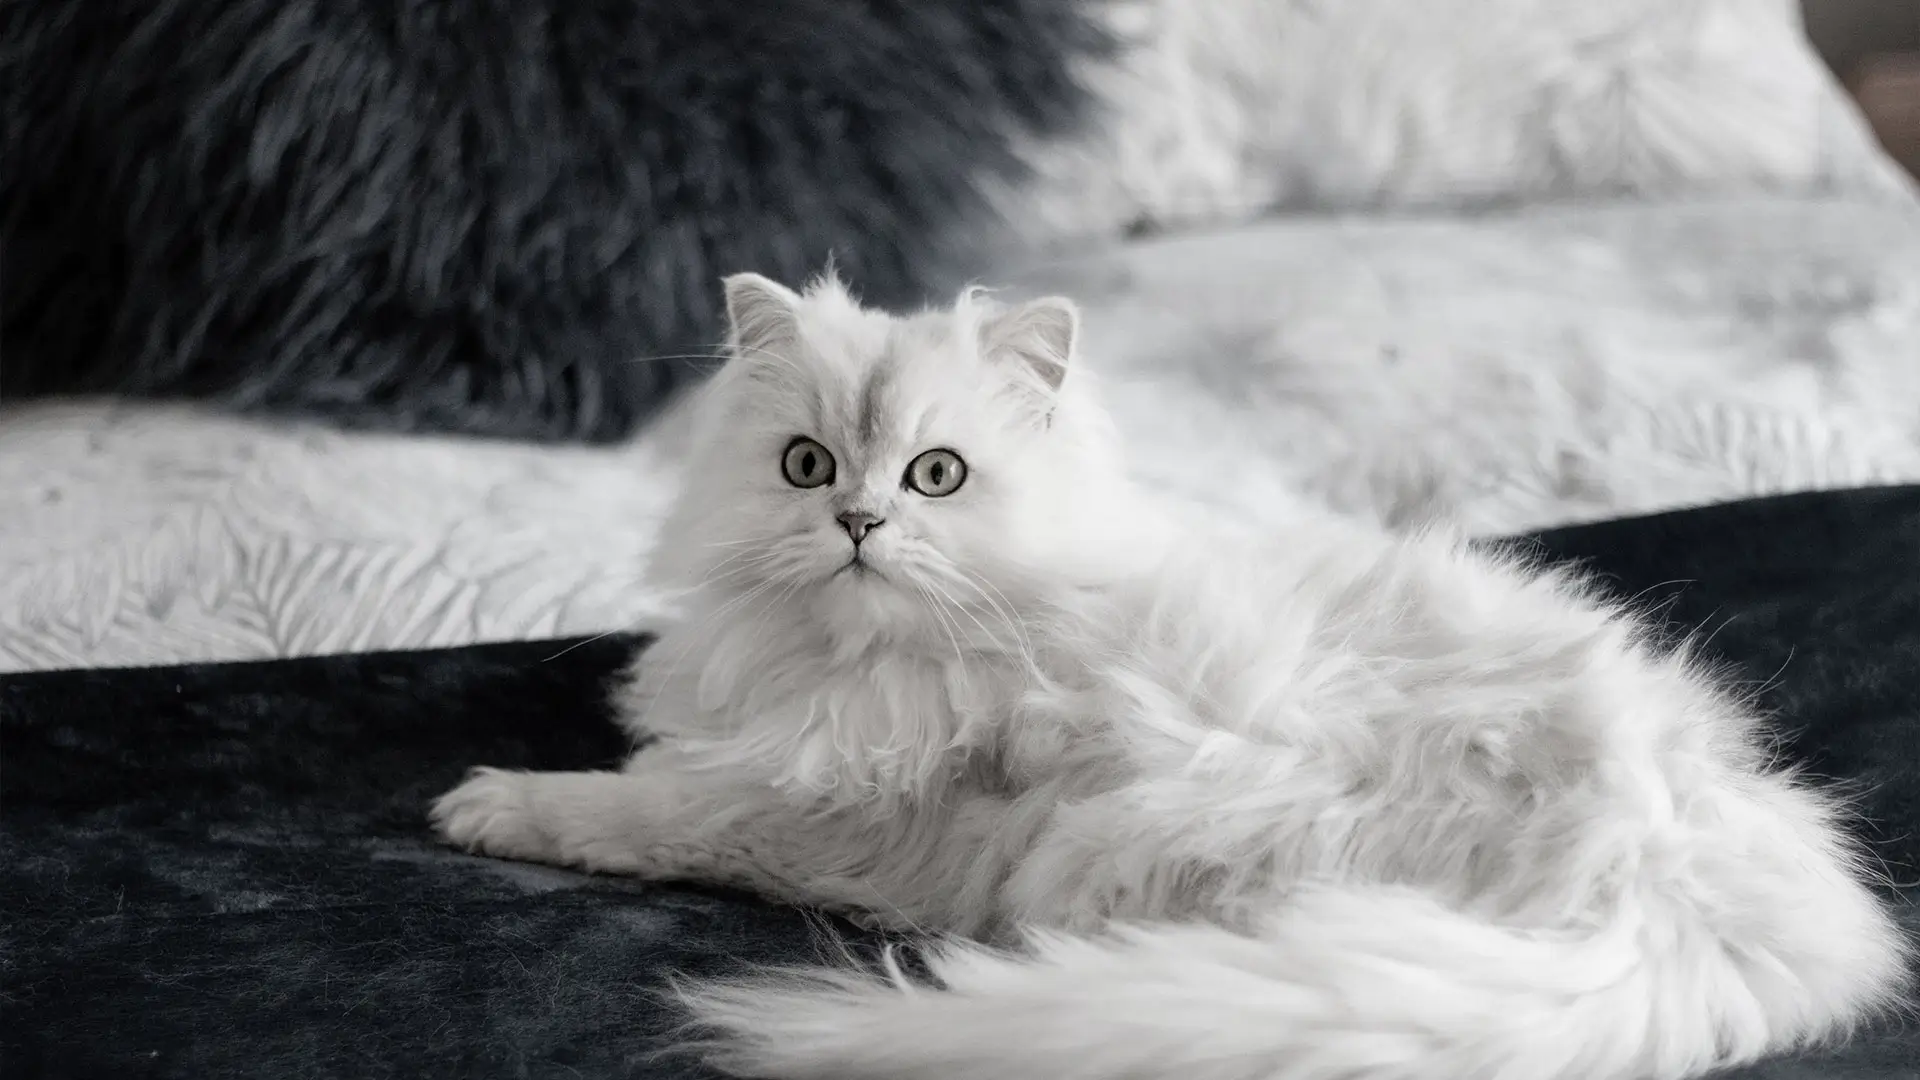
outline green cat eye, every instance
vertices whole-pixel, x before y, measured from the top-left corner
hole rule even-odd
[[[836,471],[835,459],[826,448],[814,440],[804,437],[796,437],[784,451],[782,462],[784,477],[795,487],[806,489],[816,488],[832,482]]]
[[[905,486],[929,497],[943,497],[951,494],[964,484],[967,474],[967,466],[959,455],[948,449],[934,449],[922,453],[909,464],[904,479]]]

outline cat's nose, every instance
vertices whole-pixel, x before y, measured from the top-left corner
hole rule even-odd
[[[884,523],[884,519],[870,513],[855,511],[839,513],[836,518],[856,545],[862,542],[868,532]]]

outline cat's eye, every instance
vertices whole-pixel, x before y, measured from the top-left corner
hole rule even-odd
[[[945,449],[934,449],[922,453],[909,464],[904,479],[905,485],[924,495],[937,498],[952,494],[963,484],[967,475],[967,466],[957,453]]]
[[[796,487],[808,489],[820,487],[833,481],[836,469],[834,458],[826,448],[814,440],[799,436],[790,443],[783,454],[782,465],[784,475],[788,482]]]

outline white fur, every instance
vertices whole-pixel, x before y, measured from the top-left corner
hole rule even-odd
[[[1021,225],[1020,235],[1074,240],[1115,236],[1140,223],[1166,228],[1240,222],[1276,207],[1426,207],[1521,199],[1676,195],[1763,191],[1835,191],[1910,200],[1913,187],[1882,150],[1805,35],[1793,0],[1109,0],[1091,7],[1120,46],[1111,57],[1090,58],[1076,75],[1092,94],[1100,120],[1064,137],[1032,141],[1022,149],[1034,178],[997,192],[1001,210]]]
[[[862,309],[830,280],[800,294],[745,276],[728,282],[739,354],[710,387],[690,481],[670,522],[658,574],[685,593],[684,620],[643,655],[618,703],[634,732],[661,735],[618,773],[478,773],[434,807],[449,840],[488,853],[656,878],[699,878],[958,938],[933,960],[938,988],[854,972],[787,973],[686,991],[726,1068],[772,1077],[1017,1080],[1489,1077],[1499,1080],[1689,1076],[1840,1032],[1892,997],[1904,973],[1902,940],[1866,887],[1828,799],[1770,767],[1751,715],[1678,652],[1648,644],[1635,620],[1559,576],[1477,554],[1443,533],[1399,537],[1322,518],[1264,535],[1172,512],[1123,480],[1116,439],[1072,364],[1072,310],[1056,299],[1004,310],[970,293],[953,310],[897,319]],[[958,451],[971,469],[959,491],[931,500],[899,483],[908,462],[931,447]],[[839,462],[834,484],[802,490],[784,480],[779,461],[796,435],[818,440]],[[862,544],[863,570],[833,516],[850,508],[885,518]]]

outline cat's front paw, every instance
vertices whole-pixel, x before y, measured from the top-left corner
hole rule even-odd
[[[536,861],[549,861],[551,841],[538,826],[530,798],[530,777],[527,773],[484,767],[474,769],[463,783],[436,800],[429,814],[437,832],[447,841],[466,850],[500,857]]]

